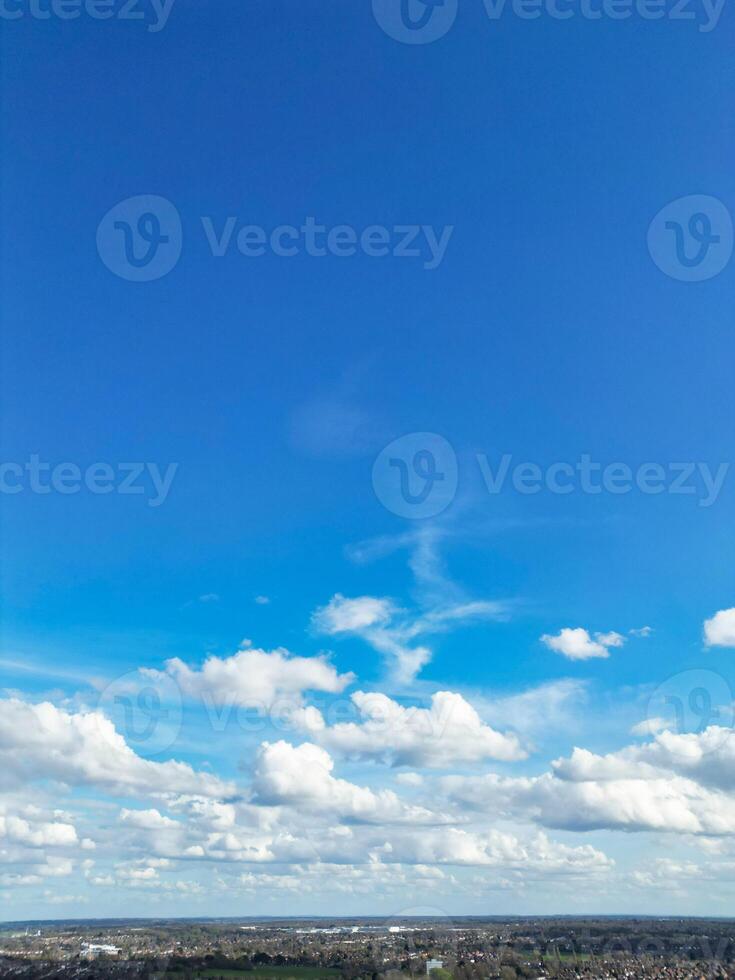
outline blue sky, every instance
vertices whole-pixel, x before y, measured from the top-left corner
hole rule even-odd
[[[689,4],[693,19],[610,17],[519,17],[510,6],[494,20],[481,1],[460,3],[453,27],[431,44],[402,44],[382,30],[370,3],[220,3],[215,12],[190,0],[175,0],[164,23],[141,1],[143,20],[37,17],[26,4],[7,2],[1,17],[3,162],[2,535],[2,686],[8,714],[0,750],[15,761],[0,803],[2,916],[327,912],[399,913],[424,888],[434,907],[457,912],[717,912],[728,897],[735,803],[729,793],[733,624],[732,323],[732,127],[728,119],[730,12]],[[144,195],[165,199],[180,223],[181,252],[166,275],[139,283],[124,276],[123,228],[152,210],[175,250],[179,234],[158,203],[116,205]],[[153,688],[173,712],[148,746],[137,740],[109,686],[125,675],[124,696]],[[270,233],[281,226],[299,231],[310,217],[327,231],[346,225],[357,254],[311,254],[300,236],[293,256],[275,254]],[[110,493],[37,491],[27,465],[37,455],[45,485],[56,467],[111,467]],[[392,699],[396,738],[413,739],[411,752],[396,758],[351,698],[357,691]],[[433,735],[399,714],[443,691],[461,698]],[[601,468],[619,463],[630,492],[586,492],[577,466],[586,457]],[[400,465],[415,492],[448,492],[439,512],[395,511]],[[86,725],[115,723],[101,737],[128,776],[100,782]],[[211,723],[229,695],[263,704],[263,724]],[[715,234],[695,282],[677,257],[673,225],[687,232],[690,257],[701,234]],[[307,709],[335,703],[360,733],[315,728]],[[670,697],[684,699],[686,717],[631,734]],[[235,244],[241,227],[261,228],[265,255],[243,255]],[[140,769],[117,738],[149,764],[189,766],[184,790],[167,769]],[[77,745],[78,766],[48,765],[62,736]],[[539,492],[519,492],[517,465],[538,466]],[[313,796],[299,799],[288,773],[314,770]],[[390,254],[370,255],[360,236],[374,226]],[[508,477],[494,494],[482,479],[507,457]],[[273,702],[284,697],[299,719],[273,725]],[[544,482],[557,464],[569,464],[562,494]],[[220,257],[211,246],[232,219],[233,237]],[[420,477],[427,457],[446,481],[428,485]],[[274,673],[267,692],[252,693],[253,677]],[[682,762],[686,747],[701,756],[701,772]],[[419,255],[393,254],[410,233]],[[640,490],[649,463],[658,493]],[[364,813],[355,787],[377,794]],[[239,847],[213,839],[228,827]],[[127,472],[141,493],[120,492]],[[488,752],[468,758],[467,738]],[[307,839],[314,854],[282,843]],[[19,733],[41,753],[19,751]],[[424,849],[409,848],[410,825]]]

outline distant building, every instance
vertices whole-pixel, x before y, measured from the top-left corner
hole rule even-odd
[[[113,945],[105,944],[93,944],[83,943],[81,952],[83,956],[91,959],[101,955],[116,956],[121,952],[121,949]]]
[[[430,975],[432,970],[437,969],[443,969],[443,960],[437,959],[431,959],[427,961],[426,968],[426,972],[427,976]]]

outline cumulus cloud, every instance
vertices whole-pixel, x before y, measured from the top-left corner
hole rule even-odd
[[[538,777],[523,779],[503,779],[493,774],[483,777],[453,777],[447,788],[456,801],[473,808],[487,807],[496,813],[530,819],[548,828],[583,832],[595,830],[656,831],[713,835],[735,832],[735,801],[725,795],[708,791],[693,781],[669,776],[656,779],[627,778],[570,782],[548,773]]]
[[[396,822],[424,823],[437,821],[436,815],[425,809],[403,803],[393,791],[386,789],[376,790],[356,785],[333,775],[334,761],[322,747],[307,742],[296,747],[284,741],[274,743],[263,743],[259,750],[254,769],[253,790],[255,801],[269,805],[290,805],[326,812],[339,817],[357,821],[389,823]]]
[[[403,772],[397,774],[394,781],[400,785],[412,788],[417,788],[423,785],[424,781],[424,778],[422,774],[415,772]]]
[[[30,864],[28,872],[22,873],[15,872],[0,874],[0,884],[8,886],[28,886],[40,884],[47,878],[53,878],[68,877],[74,871],[74,860],[65,857],[49,856],[40,863]]]
[[[313,617],[314,624],[319,631],[331,635],[347,632],[359,632],[377,626],[387,625],[395,614],[396,608],[392,601],[386,598],[364,596],[351,599],[337,593],[326,606],[317,610]]]
[[[657,732],[654,739],[642,745],[630,746],[615,752],[601,756],[576,747],[570,758],[552,763],[557,774],[566,779],[588,778],[595,779],[610,778],[608,773],[625,773],[642,778],[653,778],[672,773],[688,777],[705,786],[726,792],[734,790],[733,773],[735,769],[735,741],[732,729],[713,725],[698,733],[674,733],[668,730]]]
[[[432,695],[430,708],[405,707],[383,694],[359,692],[352,694],[352,700],[360,717],[360,723],[342,723],[327,727],[320,713],[311,709],[301,716],[303,726],[314,740],[329,750],[356,759],[373,759],[393,765],[442,768],[490,759],[513,760],[524,758],[526,754],[515,735],[501,733],[483,723],[476,710],[459,694],[447,691],[440,691]]]
[[[197,772],[187,764],[175,761],[155,762],[143,759],[132,750],[107,718],[99,711],[67,712],[48,702],[33,704],[12,697],[0,703],[0,780],[23,782],[35,779],[50,779],[76,786],[95,786],[123,794],[195,793],[206,796],[225,794],[232,789],[213,775]]]
[[[731,776],[735,768],[735,749],[727,731],[713,726],[702,733],[678,735],[667,731],[659,733],[653,741],[602,756],[576,747],[571,756],[552,762],[552,771],[537,777],[503,778],[495,774],[476,777],[447,777],[443,784],[455,802],[507,816],[524,817],[550,828],[578,831],[613,829],[634,831],[651,830],[716,836],[735,833],[735,798]]]
[[[409,889],[411,894],[425,893],[427,889],[434,889],[446,883],[455,888],[458,883],[439,868],[422,865],[406,865],[384,862],[374,856],[370,861],[361,865],[329,862],[318,860],[290,869],[260,873],[246,872],[238,876],[236,884],[248,893],[261,895],[267,891],[280,896],[284,894],[321,894],[332,892],[344,895],[358,895],[372,900],[377,892],[396,889]]]
[[[51,822],[47,821],[28,819],[28,815],[22,816],[6,813],[0,811],[0,838],[12,843],[34,848],[53,847],[66,847],[75,845],[79,843],[75,827],[70,823],[55,821]]]
[[[585,660],[595,658],[608,658],[610,648],[621,647],[626,639],[620,634],[614,631],[603,633],[596,633],[593,639],[587,629],[580,628],[564,628],[556,635],[543,634],[540,640],[550,649],[572,660]]]
[[[704,638],[706,646],[735,647],[735,607],[719,611],[711,618],[704,622]]]
[[[165,672],[174,679],[184,694],[202,700],[207,704],[262,708],[266,710],[283,698],[300,704],[306,691],[339,693],[355,679],[352,673],[339,674],[325,656],[309,657],[292,656],[286,649],[277,649],[270,652],[259,649],[245,648],[229,658],[208,657],[200,669],[193,669],[177,658],[166,661]],[[145,671],[155,675],[159,672]]]

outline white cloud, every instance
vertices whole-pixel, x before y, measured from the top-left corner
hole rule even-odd
[[[629,634],[636,637],[643,638],[647,638],[653,633],[653,629],[649,626],[644,626],[640,628],[634,628],[629,630]]]
[[[423,667],[431,658],[431,650],[425,646],[411,644],[414,633],[394,621],[402,613],[390,599],[367,596],[350,599],[337,593],[326,606],[316,610],[312,619],[313,625],[318,631],[330,636],[351,634],[360,636],[376,650],[388,658],[395,681],[400,684],[406,684],[413,680]]]
[[[526,754],[515,735],[501,733],[483,723],[476,711],[460,694],[442,690],[432,695],[430,708],[405,707],[381,693],[355,692],[351,698],[360,716],[360,723],[341,723],[327,728],[320,714],[311,710],[303,714],[304,726],[314,740],[329,750],[357,759],[381,760],[390,764],[420,767],[448,767],[490,759],[513,760],[524,758]]]
[[[0,701],[0,779],[7,782],[12,779],[22,783],[35,779],[49,779],[72,785],[91,785],[124,794],[190,793],[221,796],[232,789],[213,775],[195,772],[188,764],[176,761],[156,762],[142,759],[129,747],[110,721],[99,711],[67,712],[48,702],[33,704],[13,698]]]
[[[580,710],[588,698],[588,685],[586,681],[570,678],[563,679],[542,684],[513,694],[488,696],[473,695],[472,699],[486,720],[494,725],[511,726],[514,730],[530,737],[537,735],[546,736],[552,732],[556,733],[578,727]]]
[[[454,777],[448,788],[458,803],[477,808],[487,807],[499,813],[533,820],[548,828],[582,832],[596,830],[663,831],[685,834],[718,834],[735,832],[735,801],[723,794],[709,792],[693,781],[669,776],[657,779],[626,778],[569,782],[548,774],[528,779],[502,779],[493,775],[482,777]]]
[[[711,619],[704,621],[704,638],[706,646],[735,647],[735,607],[717,612]]]
[[[312,809],[328,813],[333,816],[359,821],[388,823],[395,822],[427,823],[437,821],[436,816],[426,809],[403,803],[393,791],[387,789],[373,790],[332,776],[333,760],[323,748],[308,742],[296,747],[284,741],[273,743],[262,743],[255,764],[253,784],[254,801],[270,805],[288,805]]]
[[[634,725],[630,730],[632,735],[643,736],[649,736],[654,735],[666,729],[671,723],[664,718],[656,716],[651,718],[646,719]]]
[[[158,873],[155,867],[119,867],[116,871],[117,878],[123,881],[139,883],[142,882],[157,882],[158,878]]]
[[[337,593],[326,606],[316,611],[313,617],[314,625],[319,631],[329,635],[334,635],[347,632],[360,632],[375,626],[383,626],[388,624],[397,611],[392,601],[386,598],[366,596],[350,599]]]
[[[595,636],[596,640],[605,647],[612,648],[617,648],[622,647],[625,642],[625,638],[619,633],[615,631],[611,631],[606,633],[596,633]]]
[[[0,812],[0,839],[5,839],[10,842],[36,848],[48,847],[71,846],[79,843],[75,827],[69,823],[38,821],[34,822],[19,816]]]
[[[358,635],[388,659],[393,681],[401,686],[410,683],[433,656],[430,648],[415,641],[421,636],[441,633],[471,622],[484,619],[501,619],[507,616],[506,604],[490,601],[459,601],[412,613],[399,607],[390,598],[369,596],[348,598],[337,592],[327,605],[316,610],[312,618],[313,628],[327,635]]]
[[[569,760],[560,760],[552,764],[559,775],[566,779],[586,778],[595,779],[610,778],[606,773],[623,771],[643,778],[664,776],[671,773],[692,778],[702,785],[726,792],[733,791],[733,773],[735,769],[735,740],[732,729],[718,726],[710,726],[702,732],[677,734],[667,730],[658,732],[653,740],[645,744],[632,746],[601,756],[576,747]]]
[[[417,788],[423,785],[424,781],[422,774],[415,772],[404,772],[402,773],[398,773],[395,777],[395,782],[400,785],[412,788]]]
[[[453,827],[439,830],[431,829],[418,834],[404,835],[392,841],[388,853],[391,859],[428,865],[441,864],[515,868],[525,871],[574,872],[608,871],[614,863],[600,851],[588,845],[574,847],[553,842],[543,833],[535,833],[530,839],[522,840],[515,835],[493,830],[479,832]]]
[[[161,814],[158,810],[154,808],[146,810],[132,810],[123,808],[121,811],[120,816],[121,821],[139,829],[150,830],[165,830],[177,828],[180,826],[178,822]]]
[[[622,635],[614,631],[606,633],[596,633],[594,640],[586,629],[581,628],[564,628],[556,635],[543,634],[540,640],[550,649],[572,660],[585,660],[595,658],[607,658],[609,654],[609,648],[622,646],[625,641]]]
[[[300,704],[304,691],[318,691],[330,693],[339,693],[354,680],[354,675],[350,673],[340,675],[324,656],[310,658],[293,656],[285,649],[270,651],[247,648],[228,658],[208,657],[200,670],[192,669],[178,658],[166,661],[165,671],[179,686],[183,693],[209,704],[254,707],[266,710],[283,698]],[[148,674],[159,674],[148,670]]]
[[[644,746],[633,746],[602,756],[576,747],[571,756],[551,763],[553,771],[537,777],[503,778],[493,774],[477,777],[447,777],[442,783],[456,803],[500,815],[531,819],[546,827],[576,831],[611,829],[635,831],[652,830],[715,836],[735,833],[735,795],[732,791],[732,773],[735,768],[735,746],[725,730],[713,727],[698,735],[677,735],[664,731]]]

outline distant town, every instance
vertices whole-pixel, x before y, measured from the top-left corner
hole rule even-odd
[[[132,920],[0,923],[0,976],[21,980],[123,978],[190,980],[338,980],[507,980],[556,977],[571,980],[606,980],[735,978],[735,920],[663,918],[497,918],[459,917],[454,919],[382,918],[322,919]]]

